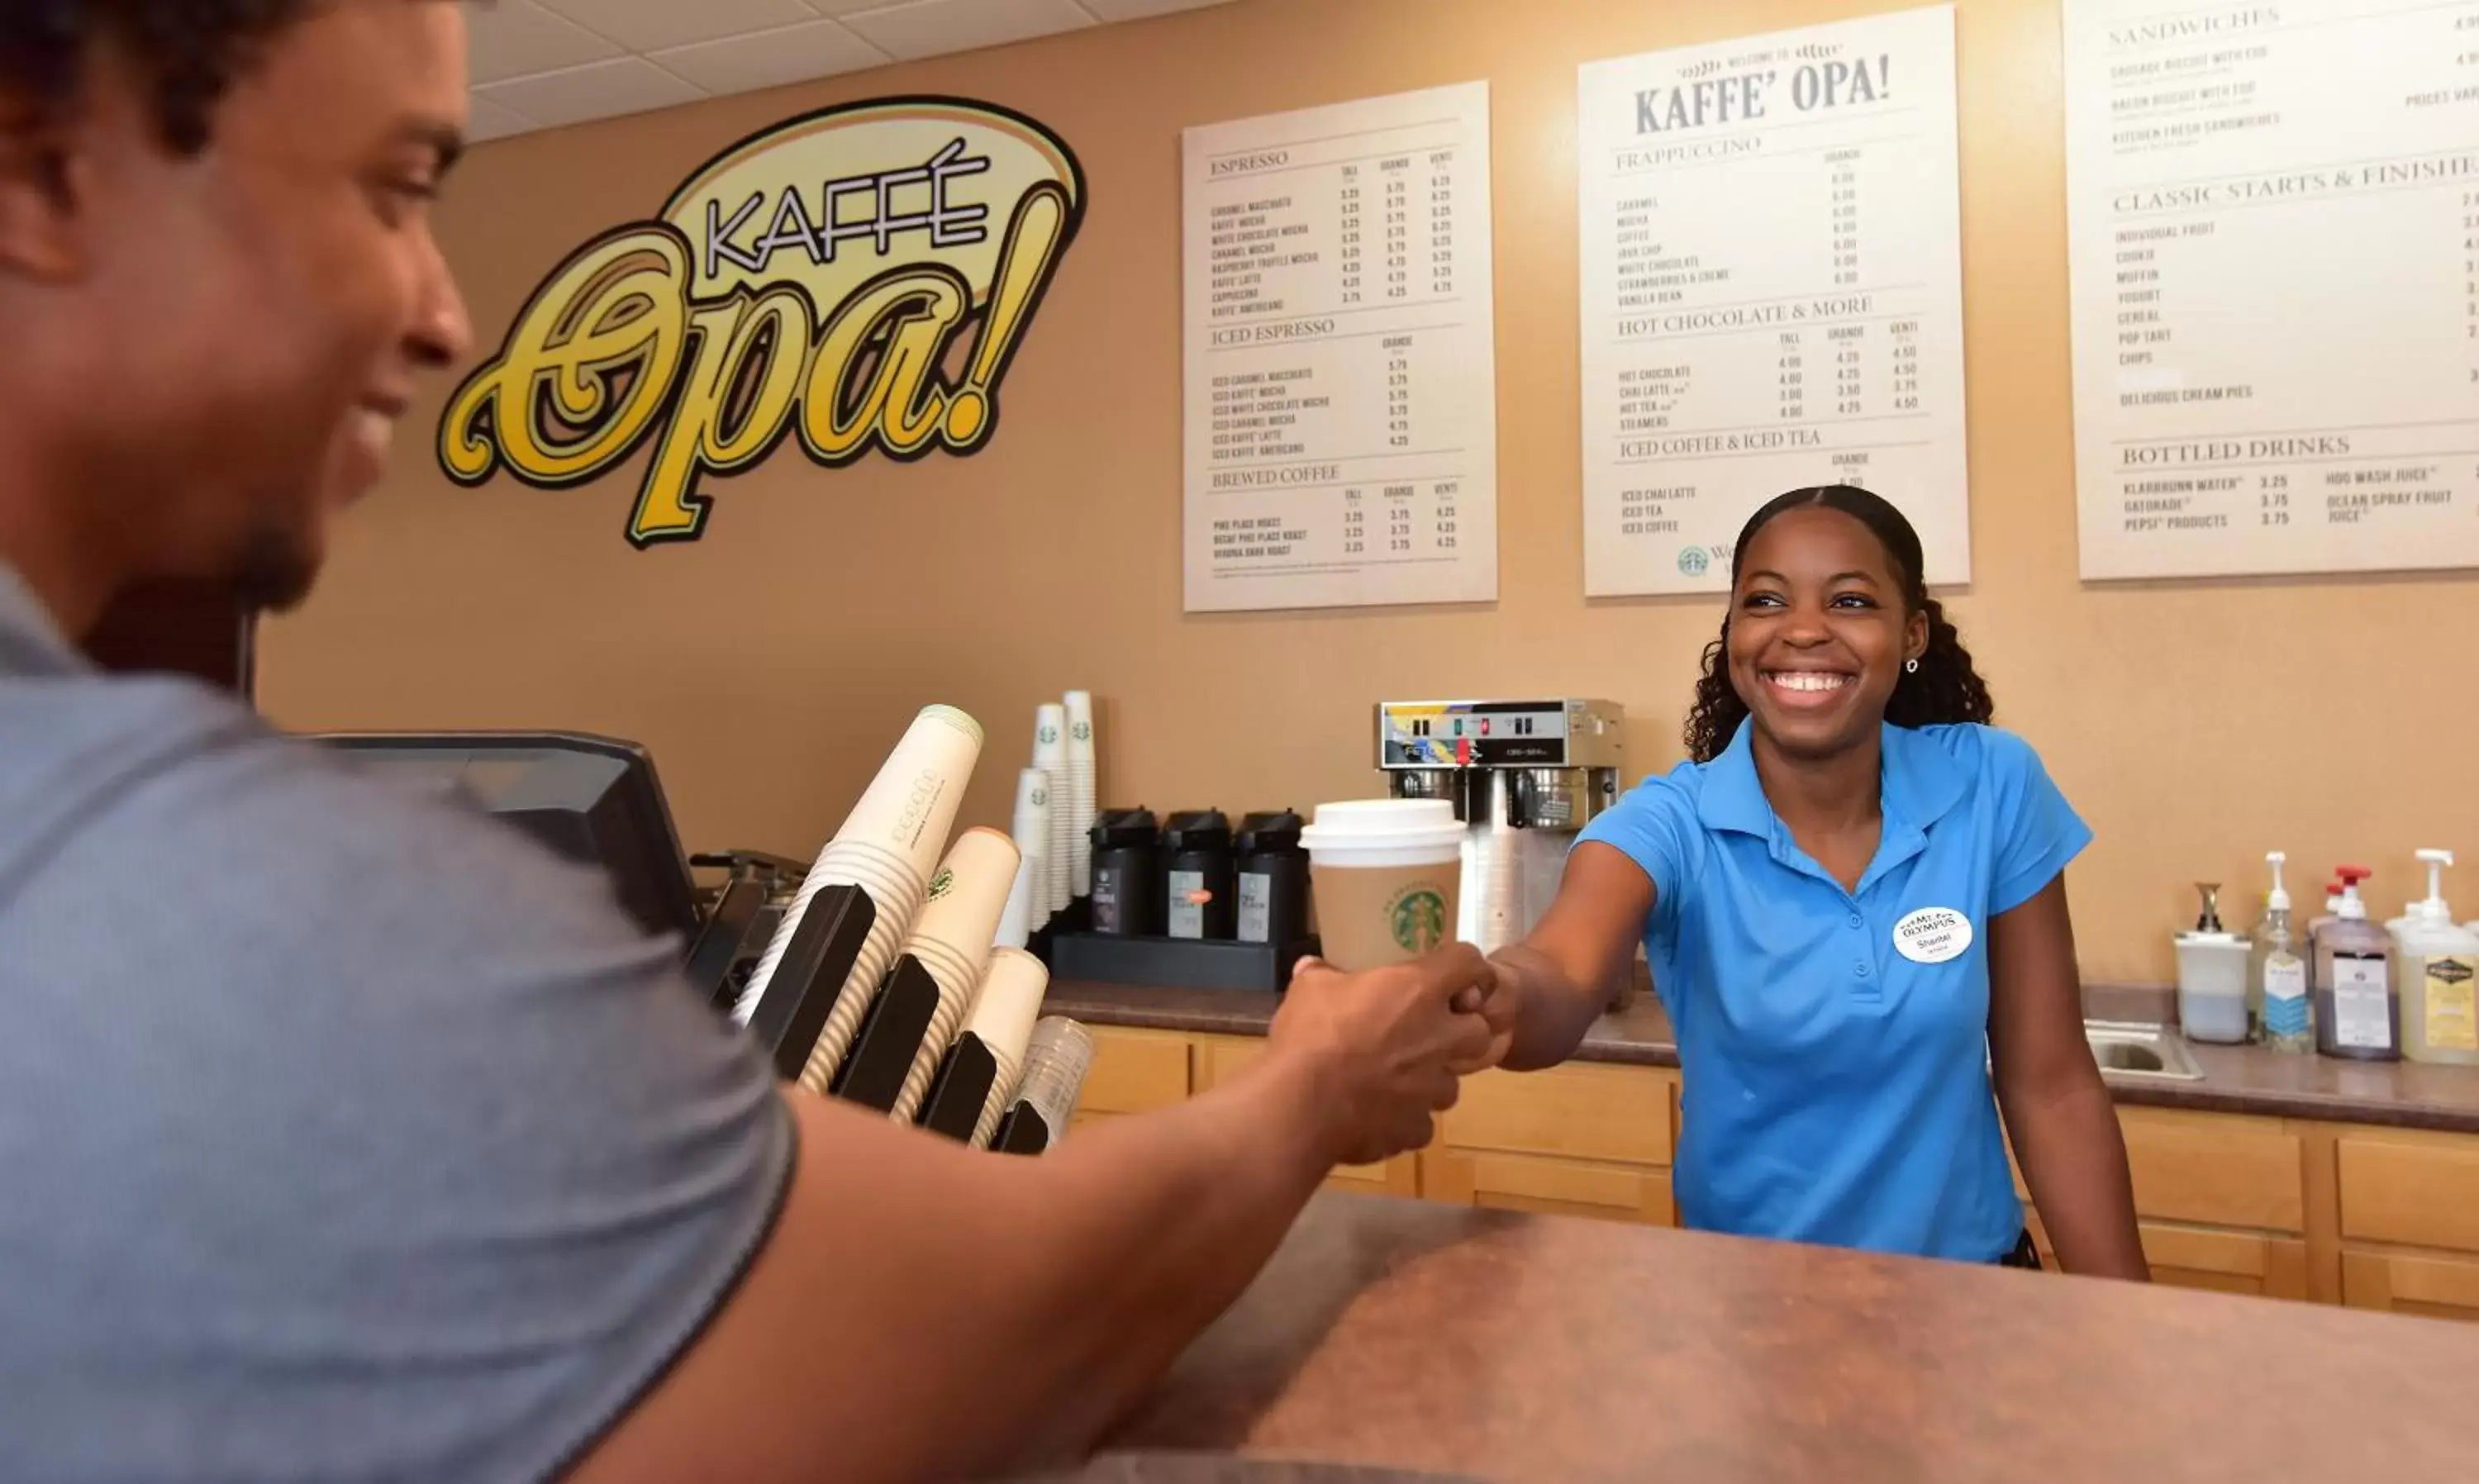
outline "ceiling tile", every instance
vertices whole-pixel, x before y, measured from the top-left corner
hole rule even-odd
[[[635,52],[643,53],[785,27],[815,19],[817,13],[802,0],[536,0],[541,5]]]
[[[621,55],[621,46],[545,10],[531,0],[499,0],[494,5],[467,7],[471,82],[479,85],[563,68]]]
[[[844,22],[870,41],[898,58],[907,60],[1008,43],[1095,24],[1091,15],[1069,0],[914,0],[849,13]]]
[[[1082,6],[1105,22],[1115,22],[1148,18],[1184,11],[1208,8],[1224,4],[1229,0],[1081,0]]]
[[[805,24],[658,52],[652,58],[668,70],[707,90],[718,94],[756,90],[865,68],[888,62],[887,55],[831,20],[814,20]]]
[[[475,96],[504,105],[544,125],[553,127],[688,103],[706,95],[698,89],[642,58],[628,57],[507,81],[475,90]]]
[[[469,98],[470,110],[466,137],[469,142],[477,142],[529,132],[538,127],[535,123],[505,105],[476,94]]]

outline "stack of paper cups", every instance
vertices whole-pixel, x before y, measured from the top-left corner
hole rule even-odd
[[[1024,856],[1019,852],[1019,862],[998,924],[992,947],[999,949],[1023,949],[1028,945],[1032,929],[1033,901],[1036,890],[1035,877],[1041,873],[1042,865],[1038,857]]]
[[[1070,835],[1070,889],[1072,897],[1081,899],[1090,896],[1091,845],[1089,836],[1096,815],[1096,757],[1091,693],[1080,690],[1067,692],[1063,700],[1066,723],[1067,796]]]
[[[953,706],[933,705],[921,711],[838,831],[820,854],[733,1010],[736,1022],[749,1023],[815,893],[830,884],[858,885],[871,899],[876,912],[860,955],[842,986],[819,1043],[834,1038],[827,1064],[837,1065],[927,894],[930,877],[954,821],[982,745],[983,730],[973,718]]]
[[[1051,891],[1050,848],[1054,810],[1051,775],[1044,769],[1036,767],[1022,769],[1014,808],[1012,834],[1025,865],[1033,871],[1029,919],[1030,928],[1038,930],[1064,902],[1054,902]]]
[[[1060,795],[1060,783],[1069,777],[1065,710],[1062,704],[1051,704],[1038,706],[1033,764],[1047,775],[1051,784],[1050,818],[1047,852],[1048,899],[1052,912],[1063,909],[1071,899],[1071,852],[1069,801]]]
[[[996,929],[1020,861],[1017,848],[1005,833],[979,827],[962,834],[948,854],[931,886],[929,900],[902,951],[919,960],[938,986],[938,1002],[890,1113],[898,1121],[910,1123],[917,1115],[942,1058],[964,1020],[990,958]]]
[[[1039,1020],[1030,1037],[1014,1100],[1025,1103],[1043,1118],[1054,1145],[1064,1139],[1095,1049],[1089,1034],[1078,1023],[1059,1016]]]
[[[1027,1048],[1048,984],[1048,971],[1038,959],[1028,953],[1002,948],[993,955],[965,1031],[983,1043],[996,1063],[996,1071],[969,1141],[975,1147],[987,1147],[1004,1114],[1014,1101]]]

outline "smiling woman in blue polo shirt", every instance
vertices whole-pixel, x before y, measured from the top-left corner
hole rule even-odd
[[[1677,1036],[1685,1087],[1674,1190],[1683,1222],[1710,1230],[1970,1261],[2032,1263],[2005,1151],[1998,1106],[2061,1266],[2074,1272],[2143,1278],[2123,1141],[2083,1035],[2063,867],[2091,838],[2025,742],[1986,726],[1992,704],[1956,632],[1924,589],[1919,538],[1886,500],[1851,487],[1785,494],[1751,518],[1734,550],[1730,609],[1706,662],[1687,737],[1692,760],[1636,789],[1583,832],[1555,902],[1523,944],[1501,951],[1493,1019],[1511,1012],[1510,1068],[1546,1067],[1572,1056],[1641,938]]]

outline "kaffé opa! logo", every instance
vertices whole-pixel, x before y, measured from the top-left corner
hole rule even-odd
[[[1000,382],[1085,214],[1082,168],[1064,142],[1035,121],[990,105],[947,98],[899,98],[836,107],[784,122],[741,141],[691,175],[652,219],[617,228],[580,248],[543,281],[517,318],[498,354],[459,387],[440,426],[439,460],[451,480],[477,486],[500,469],[535,487],[563,488],[596,479],[650,444],[653,446],[626,535],[637,547],[699,537],[710,509],[702,477],[741,472],[763,460],[788,433],[817,464],[840,468],[876,450],[897,460],[978,451],[998,426]]]

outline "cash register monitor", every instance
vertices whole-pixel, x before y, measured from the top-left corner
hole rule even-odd
[[[649,753],[634,743],[575,733],[444,733],[400,735],[346,733],[316,737],[376,772],[445,791],[460,791],[486,811],[520,829],[560,856],[603,870],[624,908],[651,933],[693,938],[700,923],[690,871]]]

